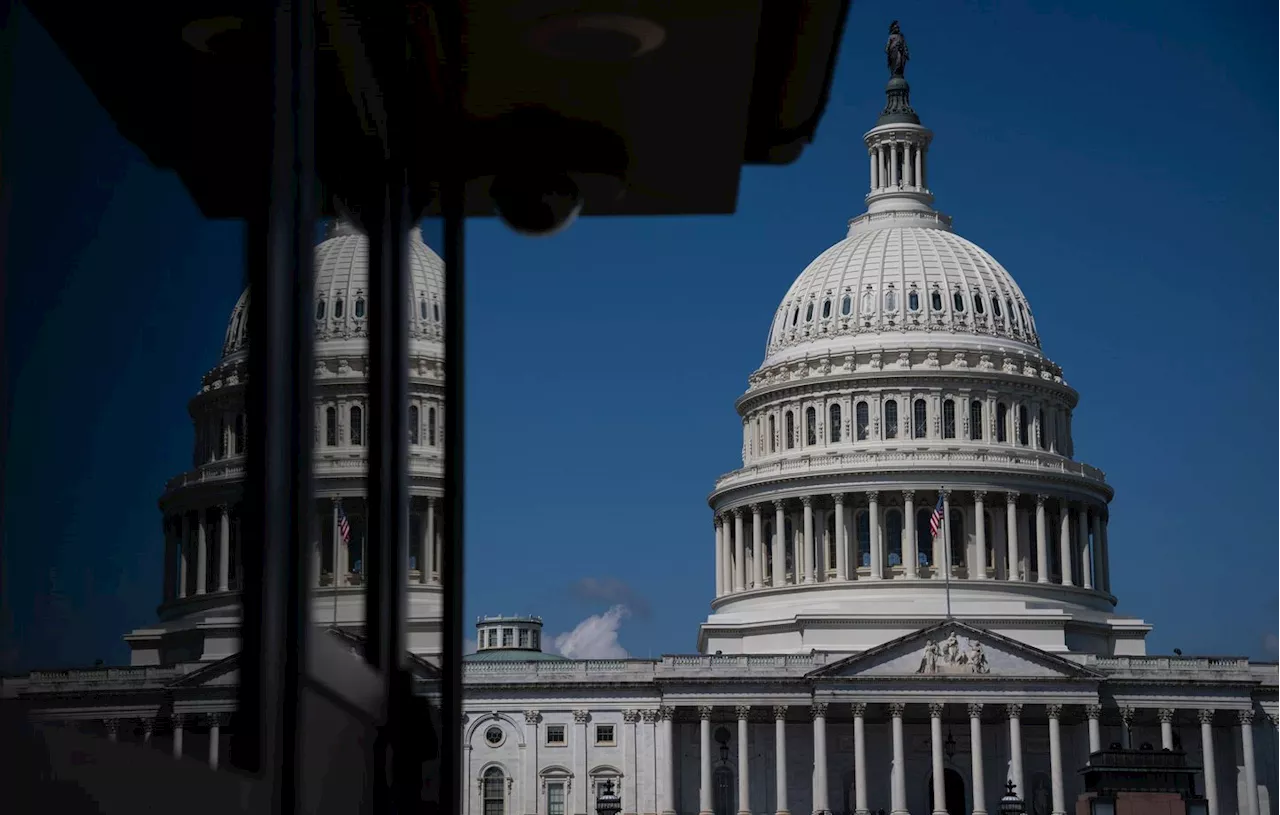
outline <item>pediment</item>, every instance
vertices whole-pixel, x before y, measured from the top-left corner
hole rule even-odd
[[[823,667],[811,673],[810,677],[826,679],[857,678],[975,679],[996,678],[1038,679],[1043,680],[1100,678],[1097,674],[1071,661],[997,634],[954,621],[947,621],[900,638],[862,653]]]

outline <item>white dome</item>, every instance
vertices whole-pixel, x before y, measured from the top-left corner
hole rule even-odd
[[[875,349],[893,334],[894,344],[939,343],[938,333],[950,334],[944,345],[1002,346],[1038,357],[1039,340],[1027,301],[1010,274],[985,250],[948,230],[944,217],[936,214],[888,213],[878,218],[863,216],[852,223],[849,236],[820,254],[792,284],[777,311],[770,330],[765,367],[797,358]]]
[[[317,352],[325,342],[367,337],[368,259],[368,238],[347,221],[337,221],[331,226],[327,238],[317,246],[314,257],[315,289],[313,312],[316,328]],[[410,232],[409,259],[413,306],[410,325],[410,340],[441,342],[443,337],[444,299],[444,264],[442,259],[423,242],[420,228],[415,228]],[[223,351],[224,358],[247,349],[249,291],[245,289],[230,316]]]

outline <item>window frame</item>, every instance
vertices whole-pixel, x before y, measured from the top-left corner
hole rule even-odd
[[[567,725],[559,723],[548,723],[544,729],[544,746],[551,747],[567,747],[568,743],[568,738]],[[558,732],[560,736],[559,740],[552,740],[552,734]]]

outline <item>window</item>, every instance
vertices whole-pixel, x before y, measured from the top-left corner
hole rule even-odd
[[[410,405],[408,422],[409,426],[409,441],[411,445],[418,445],[420,442],[420,413],[419,408],[415,405]]]
[[[902,565],[903,522],[902,511],[895,509],[891,509],[886,512],[886,520],[885,524],[887,533],[886,546],[888,554],[888,565],[893,566]]]
[[[896,439],[898,430],[898,412],[896,400],[889,399],[884,403],[884,414],[885,430],[884,437],[887,439]]]
[[[441,321],[440,311],[440,307],[438,302],[433,302],[432,306],[432,310],[433,320],[438,323]]]
[[[490,726],[485,732],[485,741],[492,746],[497,746],[503,743],[504,737],[502,728],[498,726]]]
[[[504,628],[502,631],[502,647],[509,648],[514,645],[514,630],[511,628]]]
[[[487,632],[487,641],[488,647],[497,647],[497,629],[489,629]]]
[[[867,567],[871,566],[870,549],[870,534],[869,513],[865,510],[858,510],[855,518],[857,541],[857,560],[856,565]]]
[[[826,562],[826,569],[834,572],[837,562],[836,517],[834,513],[828,513],[826,518],[825,531],[827,544],[825,556]]]
[[[841,416],[841,406],[837,403],[832,403],[829,409],[829,442],[838,444],[841,440],[842,427]]]
[[[788,575],[792,574],[794,563],[794,526],[791,520],[787,518],[784,523],[784,555],[785,559],[784,568],[784,575]]]
[[[337,446],[337,433],[336,410],[334,407],[328,407],[325,412],[326,438],[326,445],[332,447]]]
[[[992,309],[995,317],[1000,318],[1003,316],[999,298],[994,296],[991,299]]]
[[[927,437],[927,406],[924,399],[916,399],[913,404],[913,437],[917,439],[922,439]]]
[[[919,294],[916,290],[912,290],[908,293],[907,300],[908,310],[913,313],[920,311],[920,301]]]
[[[1027,407],[1023,405],[1018,407],[1018,443],[1024,446],[1028,446],[1028,427],[1029,421]]]
[[[1007,416],[1008,410],[1006,405],[1002,402],[997,404],[996,423],[996,440],[1002,443],[1007,442],[1008,431],[1007,430]]]
[[[482,788],[483,806],[483,815],[505,815],[505,791],[504,776],[502,770],[496,767],[492,767],[484,772]]]
[[[950,561],[953,566],[960,566],[965,564],[965,530],[963,513],[958,509],[952,509],[949,518]]]
[[[565,725],[561,724],[549,724],[546,728],[546,741],[548,745],[562,745],[566,744],[566,734]]]
[[[957,291],[953,293],[953,307],[955,312],[960,313],[964,312],[964,301],[961,292]]]
[[[793,449],[795,445],[795,428],[794,413],[791,411],[787,411],[784,419],[786,436],[785,449]]]
[[[937,290],[933,290],[930,298],[931,306],[932,311],[942,311],[942,300],[941,293]]]
[[[595,740],[597,745],[610,745],[614,744],[614,725],[610,724],[598,724],[595,729]]]
[[[523,628],[518,631],[518,643],[520,648],[528,648],[529,642],[529,630]]]
[[[980,400],[975,399],[971,401],[970,410],[970,440],[981,440],[983,437],[983,407]]]
[[[814,305],[811,301],[806,308],[805,317],[806,322],[812,322],[814,311]]]
[[[861,300],[861,312],[864,317],[868,317],[874,314],[874,294],[869,290],[863,293]]]
[[[1018,308],[1022,324],[1025,331],[1029,332],[1032,330],[1033,326],[1028,313],[1020,302]]]
[[[363,297],[358,297],[355,303],[354,310],[354,315],[356,319],[361,319],[365,318],[366,302]]]
[[[852,311],[852,300],[851,296],[846,294],[842,299],[841,310],[841,314],[844,316],[849,316]]]
[[[916,545],[919,566],[932,566],[932,548],[933,540],[930,530],[930,522],[932,515],[932,510],[928,508],[918,508],[916,512],[916,534],[917,538]]]
[[[886,291],[884,298],[884,308],[887,313],[893,313],[897,311],[897,299],[896,290],[890,289]]]
[[[771,453],[776,452],[776,421],[774,416],[771,414],[768,418],[768,436],[769,452]]]
[[[340,297],[335,300],[333,310],[333,315],[335,319],[341,319],[344,315],[344,302]]]
[[[315,315],[315,320],[323,320],[325,316],[325,300],[322,298],[317,301]]]
[[[824,299],[822,307],[822,319],[828,319],[831,315],[831,303],[830,299]]]
[[[954,439],[956,436],[956,428],[955,405],[953,400],[948,399],[943,402],[943,439]]]
[[[793,308],[792,315],[791,324],[793,327],[797,324],[799,316],[799,305]]]
[[[530,635],[531,637],[531,648],[535,650],[540,650],[540,632],[536,630],[532,630]]]
[[[350,443],[357,446],[363,444],[363,418],[362,409],[358,406],[352,406],[350,409],[350,426],[349,431]]]
[[[245,418],[244,414],[236,414],[234,421],[234,434],[235,438],[234,445],[234,450],[235,454],[240,455],[245,452]]]
[[[435,408],[428,408],[427,415],[427,434],[429,446],[436,446],[437,441],[436,412]]]
[[[807,408],[805,412],[806,430],[806,444],[811,446],[816,445],[816,410],[813,406]]]
[[[985,314],[985,306],[984,299],[981,293],[975,290],[973,293],[973,297],[975,312],[980,315]]]
[[[565,783],[561,781],[547,782],[547,815],[566,815],[566,806]]]
[[[225,459],[228,455],[228,427],[225,418],[219,419],[218,437],[218,458]]]
[[[1038,420],[1035,427],[1036,445],[1039,449],[1045,449],[1045,414],[1043,409],[1038,410]]]
[[[868,439],[869,429],[869,410],[867,402],[863,401],[859,401],[856,406],[855,412],[856,424],[856,439],[860,441]]]

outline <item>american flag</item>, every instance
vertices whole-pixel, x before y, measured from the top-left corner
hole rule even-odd
[[[931,536],[935,538],[938,536],[943,522],[944,508],[944,496],[940,491],[937,503],[930,519],[930,524]]]
[[[338,531],[343,544],[350,544],[350,526],[346,515],[340,503],[338,506]]]

